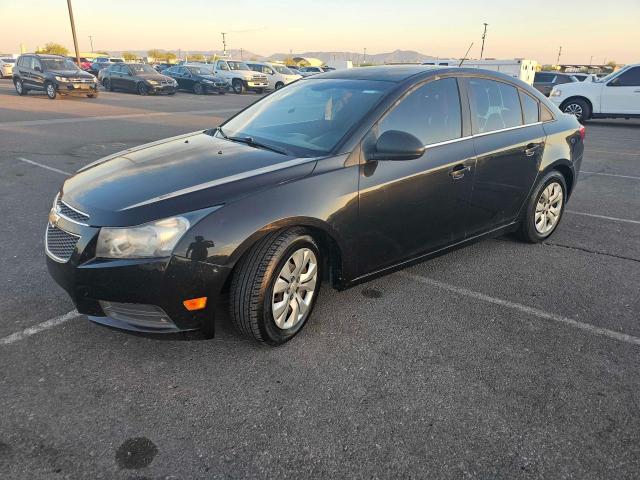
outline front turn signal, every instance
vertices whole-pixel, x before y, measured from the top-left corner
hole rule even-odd
[[[188,311],[193,311],[205,309],[207,301],[207,297],[200,297],[198,298],[183,300],[183,304]]]

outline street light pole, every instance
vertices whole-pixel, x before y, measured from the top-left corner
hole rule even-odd
[[[483,56],[485,41],[488,23],[484,23],[484,31],[482,37],[482,44],[481,49],[480,60],[482,60]]]
[[[363,56],[363,62],[361,63],[366,64],[366,49],[367,51],[366,47],[364,47]]]
[[[89,35],[91,50],[92,54],[94,51],[92,40],[93,36],[91,35]]]
[[[557,58],[557,62],[556,65],[558,66],[560,65],[560,61],[562,50],[562,46],[560,46],[559,49]]]
[[[221,32],[222,36],[223,46],[223,54],[226,58],[227,53],[226,48],[226,34],[225,32]]]
[[[67,0],[69,14],[70,20],[75,51],[78,68],[81,68],[81,65],[78,44],[76,34],[74,19],[71,2],[71,0]]]

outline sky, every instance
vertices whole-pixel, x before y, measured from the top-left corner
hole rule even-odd
[[[184,51],[222,49],[221,31],[227,32],[228,48],[245,50],[266,56],[276,53],[315,51],[345,51],[362,52],[365,46],[368,54],[389,52],[397,49],[414,50],[427,55],[460,58],[474,41],[470,57],[479,57],[484,22],[489,23],[485,47],[485,57],[534,59],[541,63],[555,63],[559,46],[563,46],[561,63],[597,63],[614,60],[620,63],[640,62],[640,0],[558,0],[554,1],[506,0],[467,1],[455,0],[326,0],[322,1],[264,0],[108,0],[72,0],[80,50],[90,52],[89,34],[93,36],[94,49],[109,51],[163,49]],[[66,0],[0,0],[0,53],[19,53],[21,44],[30,52],[50,41],[61,43],[71,50],[73,45]]]

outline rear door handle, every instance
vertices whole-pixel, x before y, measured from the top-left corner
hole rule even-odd
[[[533,143],[527,145],[524,151],[525,155],[531,157],[529,156],[534,156],[539,148],[540,148],[540,144],[533,144]]]
[[[466,166],[463,164],[457,164],[453,169],[449,171],[449,174],[453,180],[457,180],[463,178],[466,173],[467,172],[471,170],[471,166]]]

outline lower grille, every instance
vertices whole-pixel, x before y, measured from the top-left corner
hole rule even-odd
[[[145,304],[123,303],[100,301],[100,304],[106,316],[140,327],[153,328],[161,328],[174,327],[174,324],[164,310],[158,306]]]
[[[50,257],[59,262],[63,263],[68,261],[73,253],[77,243],[80,237],[67,232],[54,226],[48,225],[47,226],[45,237],[46,250]]]

